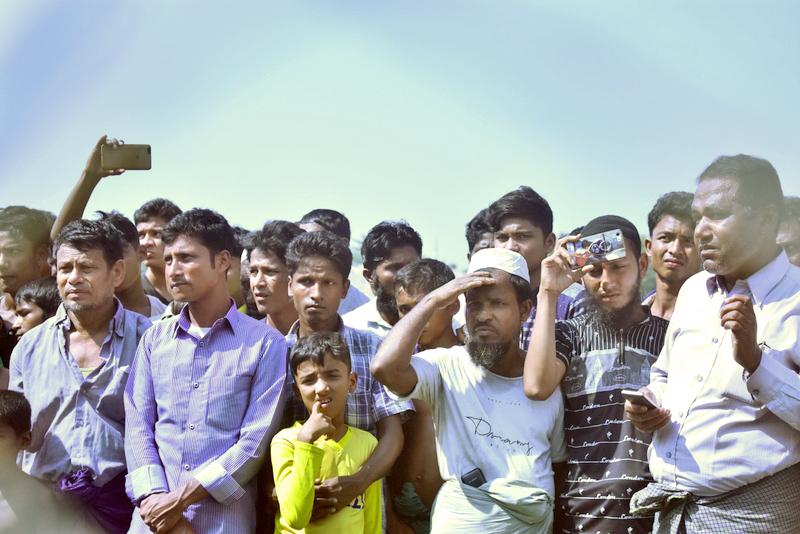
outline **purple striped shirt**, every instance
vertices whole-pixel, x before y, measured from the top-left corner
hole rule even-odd
[[[229,533],[252,532],[255,527],[255,476],[266,454],[266,448],[280,426],[287,366],[287,344],[278,331],[237,311],[233,302],[226,315],[216,321],[200,340],[189,333],[190,323],[187,306],[179,315],[157,323],[142,337],[125,394],[126,428],[125,445],[128,468],[128,492],[135,502],[152,493],[175,490],[193,477],[209,492],[210,497],[188,508],[184,514],[198,533]],[[150,533],[138,513],[134,513],[130,532]]]

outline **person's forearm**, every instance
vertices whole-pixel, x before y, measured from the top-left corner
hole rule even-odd
[[[377,424],[378,438],[378,444],[371,455],[358,471],[357,475],[364,491],[375,481],[380,479],[389,474],[392,467],[402,451],[404,444],[404,437],[400,414],[382,418]]]
[[[51,239],[54,240],[63,227],[70,222],[81,218],[87,205],[93,191],[99,182],[101,178],[84,170],[79,180],[65,201],[51,230]]]
[[[545,291],[540,291],[538,295],[536,318],[533,328],[531,339],[525,359],[523,380],[525,395],[536,400],[546,400],[558,386],[562,377],[556,358],[555,339],[555,326],[558,295]]]
[[[184,510],[191,505],[201,501],[209,497],[209,493],[196,478],[190,478],[182,487],[177,490],[177,498],[180,508]]]

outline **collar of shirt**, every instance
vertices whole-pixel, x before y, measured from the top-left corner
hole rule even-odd
[[[291,347],[295,344],[299,337],[300,322],[298,318],[291,327],[285,337],[287,342]],[[336,331],[344,336],[346,335],[345,328],[346,328],[340,315],[337,315],[337,326]]]
[[[227,324],[235,336],[240,334],[241,326],[240,320],[241,318],[233,299],[230,299],[230,304],[227,313],[216,320],[212,325],[209,333],[223,327]],[[189,314],[189,307],[188,303],[181,311],[175,324],[172,338],[177,338],[179,331],[182,331],[189,336],[189,329],[192,323]]]
[[[369,305],[366,310],[365,318],[368,324],[372,323],[385,329],[390,330],[392,327],[381,315],[377,308],[377,298],[373,298],[369,303]]]
[[[769,294],[786,275],[790,267],[790,263],[785,251],[781,250],[775,258],[745,280],[738,280],[732,289],[727,290],[724,280],[721,276],[710,274],[706,282],[706,287],[710,297],[719,291],[730,294],[739,292],[738,287],[749,290],[753,297],[754,304],[762,306]]]
[[[116,307],[114,314],[109,324],[109,334],[105,339],[102,346],[105,346],[110,340],[112,333],[119,338],[124,336],[125,325],[124,318],[125,310],[118,298],[115,295],[114,300]],[[63,303],[59,305],[54,317],[54,321],[48,325],[53,329],[61,329],[66,339],[72,327],[71,320]],[[108,353],[101,349],[100,357],[107,360]]]

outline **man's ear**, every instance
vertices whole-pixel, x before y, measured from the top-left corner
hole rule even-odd
[[[641,254],[638,261],[639,273],[639,279],[643,279],[646,275],[649,263],[649,259],[647,254]]]
[[[140,264],[142,262],[145,260],[146,256],[144,249],[145,248],[140,245],[136,248],[137,258]]]
[[[525,299],[520,305],[520,321],[524,323],[528,318],[530,314],[533,304],[532,299]]]
[[[119,259],[112,264],[111,271],[112,281],[115,289],[117,288],[124,282],[126,274],[126,267],[125,263],[123,259]]]
[[[455,316],[459,311],[461,306],[460,300],[456,299],[455,301],[448,305],[445,309],[446,313],[451,316]]]
[[[230,252],[226,250],[222,250],[214,256],[213,261],[214,268],[220,272],[227,274],[232,265],[232,261]]]
[[[27,432],[23,432],[20,436],[20,444],[22,448],[27,450],[30,446],[32,441],[32,432],[30,431],[25,431]]]
[[[49,246],[45,245],[39,245],[36,250],[34,258],[37,266],[38,272],[44,274],[51,272],[51,267],[49,262],[50,250]]]
[[[348,389],[349,393],[354,393],[356,389],[357,383],[357,373],[355,372],[351,372],[350,375],[349,380],[349,384]]]
[[[291,274],[288,278],[287,283],[287,292],[289,297],[292,298],[293,298],[293,293],[291,288],[292,286],[292,276]]]
[[[344,299],[346,296],[349,290],[350,284],[349,278],[345,278],[343,281],[343,290],[341,298]]]
[[[644,245],[646,254],[649,258],[652,258],[652,240],[648,238],[645,241]]]
[[[545,247],[548,252],[548,254],[553,252],[557,239],[554,233],[551,232],[550,234],[545,237]]]
[[[369,270],[365,268],[362,270],[362,274],[364,278],[367,282],[371,282],[372,278],[372,271]]]

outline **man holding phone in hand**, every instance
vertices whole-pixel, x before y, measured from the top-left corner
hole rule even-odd
[[[662,406],[655,409],[627,402],[627,415],[640,430],[655,431],[649,455],[650,467],[656,483],[636,494],[630,505],[633,513],[657,514],[654,532],[766,533],[795,531],[800,517],[796,503],[800,481],[800,273],[776,244],[783,200],[779,177],[769,161],[744,155],[718,157],[700,176],[692,207],[697,242],[705,271],[690,278],[681,289],[662,353],[652,369],[651,382],[645,390]]]

